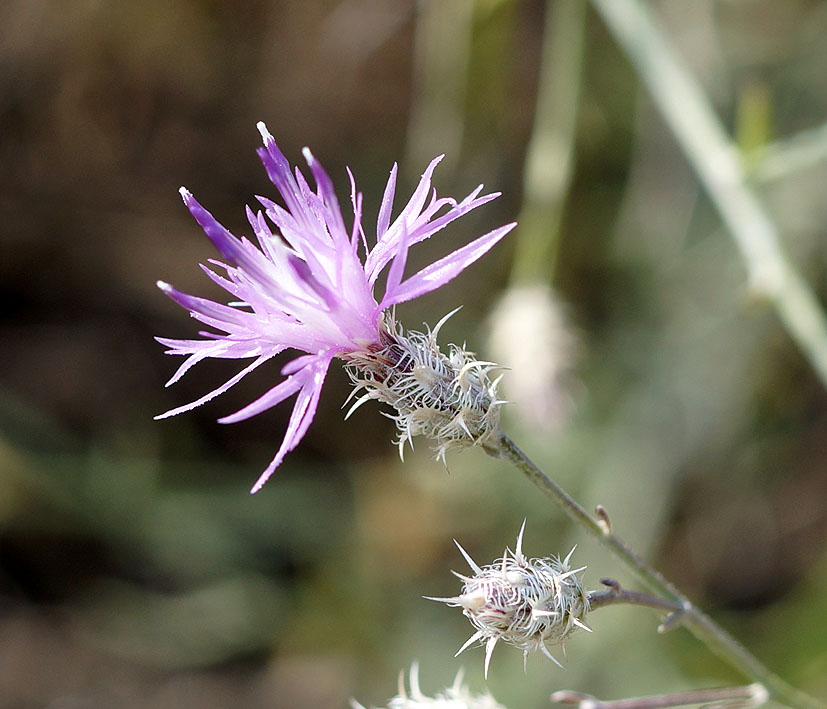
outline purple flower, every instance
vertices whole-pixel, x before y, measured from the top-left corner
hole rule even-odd
[[[455,219],[498,196],[494,194],[479,196],[481,185],[459,203],[450,198],[438,198],[431,188],[431,176],[441,157],[431,162],[406,206],[392,222],[391,217],[398,168],[394,164],[379,209],[376,244],[369,247],[361,221],[362,199],[349,170],[354,221],[348,230],[329,177],[307,148],[303,152],[317,187],[313,191],[299,169],[292,169],[262,122],[257,124],[265,145],[257,151],[286,207],[259,196],[263,211],[246,210],[257,244],[244,237],[234,237],[182,187],[183,201],[223,258],[201,267],[209,277],[233,296],[227,305],[183,293],[163,281],[158,286],[199,321],[216,331],[201,331],[202,340],[157,338],[173,354],[187,357],[167,384],[174,383],[197,362],[209,357],[253,360],[230,380],[197,400],[157,416],[162,419],[192,409],[227,391],[250,372],[287,348],[303,352],[282,368],[284,379],[252,403],[219,421],[225,424],[245,420],[297,394],[283,443],[251,491],[256,492],[305,434],[315,414],[328,367],[335,356],[350,362],[381,355],[387,365],[387,348],[400,338],[387,309],[441,287],[478,259],[514,227],[513,223],[493,230],[405,279],[404,272],[409,247],[434,235]],[[373,294],[381,273],[388,266],[381,300]]]

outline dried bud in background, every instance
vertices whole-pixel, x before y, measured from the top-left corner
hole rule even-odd
[[[568,322],[564,307],[547,284],[538,283],[512,287],[505,291],[493,311],[489,321],[488,349],[502,365],[510,370],[505,386],[505,397],[514,403],[513,410],[527,428],[545,432],[562,424],[571,411],[574,379],[572,371],[577,352],[577,339]]]
[[[468,689],[462,683],[462,671],[458,672],[453,684],[450,688],[432,698],[423,695],[419,686],[418,663],[414,662],[411,667],[409,680],[410,692],[409,697],[404,685],[404,675],[400,673],[399,680],[398,695],[390,700],[386,709],[506,709],[489,694],[481,695],[472,695]],[[352,709],[365,709],[365,707],[354,700],[350,700]]]

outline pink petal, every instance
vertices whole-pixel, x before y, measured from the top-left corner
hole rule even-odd
[[[392,262],[388,273],[385,294],[379,307],[382,311],[390,305],[386,302],[388,295],[396,292],[400,285],[406,264],[409,247],[409,243],[408,232],[405,224],[403,224],[402,235],[398,250]]]
[[[482,236],[467,245],[426,267],[402,283],[391,293],[386,293],[383,299],[383,307],[387,307],[416,298],[440,287],[454,278],[468,266],[479,258],[516,226],[516,223],[511,223]]]
[[[445,155],[440,155],[432,160],[424,172],[417,187],[406,206],[402,210],[396,220],[406,220],[411,215],[420,213],[430,191],[432,175],[436,167],[443,159]],[[377,234],[377,239],[381,241],[383,234]]]
[[[218,419],[219,423],[228,424],[243,421],[275,406],[299,391],[304,384],[304,379],[300,373],[287,377],[256,400],[233,414]]]
[[[402,219],[401,215],[396,220],[387,233],[382,237],[366,259],[365,272],[371,285],[376,281],[380,272],[391,259],[398,249],[401,236],[401,225],[406,224],[409,232],[410,246],[430,238],[450,223],[476,208],[498,197],[500,193],[493,193],[480,197],[476,197],[482,189],[481,184],[458,204],[451,198],[433,199],[430,205],[413,219]],[[446,207],[450,209],[437,217],[433,217]]]
[[[305,434],[315,415],[327,370],[332,357],[319,358],[315,365],[310,365],[303,371],[310,375],[303,384],[293,409],[284,439],[277,453],[250,491],[252,495],[262,487],[282,461],[285,455],[296,447]]]
[[[225,345],[220,341],[216,344],[205,346],[203,342],[199,340],[199,349],[189,354],[187,358],[179,367],[170,379],[165,383],[165,387],[168,387],[180,380],[186,372],[196,364],[206,358],[215,356],[215,352],[224,349]],[[154,418],[165,418],[166,414]],[[171,352],[166,353],[171,354]]]
[[[217,303],[208,299],[183,293],[169,284],[159,280],[156,285],[160,290],[184,308],[188,310],[194,315],[202,315],[213,321],[218,321],[224,324],[232,324],[243,327],[245,323],[245,319],[249,314],[226,305]]]
[[[331,235],[335,242],[342,235],[346,235],[347,231],[343,221],[339,204],[331,179],[321,165],[315,158],[307,147],[302,152],[310,168],[317,186],[319,194],[327,208],[327,217],[326,221],[331,228]]]
[[[212,214],[197,202],[190,192],[182,187],[179,191],[187,207],[192,215],[224,259],[235,265],[240,267],[264,283],[274,282],[269,269],[269,263],[259,250],[245,238],[238,239],[214,218]]]
[[[292,217],[303,227],[310,226],[307,208],[291,170],[289,163],[277,145],[273,137],[267,130],[263,122],[259,122],[257,126],[263,140],[264,148],[259,148],[257,152],[270,179],[276,187],[287,205]]]
[[[377,240],[381,239],[389,227],[392,208],[395,191],[398,166],[394,163],[387,183],[385,189],[381,203],[377,223]]]
[[[261,356],[234,376],[229,380],[219,387],[198,399],[188,404],[170,410],[153,418],[159,420],[173,416],[190,410],[207,402],[225,392],[237,383],[248,374],[263,363],[275,355],[275,352]],[[171,383],[180,375],[177,373],[170,382]],[[188,359],[185,366],[191,361]]]
[[[392,227],[398,224],[406,223],[410,220],[415,220],[420,214],[427,198],[430,188],[430,182],[434,169],[444,156],[437,156],[428,166],[408,203],[399,214],[391,227],[377,233],[377,243],[366,259],[364,269],[371,283],[375,282],[379,272],[396,251],[395,243],[398,239],[399,232]],[[383,198],[381,210],[385,209],[385,200],[392,201],[392,187],[390,179]],[[384,211],[380,212],[384,222]],[[395,181],[395,172],[391,176]]]

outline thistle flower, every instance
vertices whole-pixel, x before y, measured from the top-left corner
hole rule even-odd
[[[466,576],[453,572],[465,583],[459,596],[444,598],[427,597],[461,609],[476,630],[458,651],[457,655],[479,640],[485,644],[484,674],[487,678],[491,657],[497,642],[502,641],[523,650],[524,663],[529,653],[539,650],[562,668],[560,663],[548,650],[547,645],[559,645],[564,648],[568,636],[578,628],[591,631],[584,622],[589,606],[587,593],[582,586],[580,577],[586,566],[571,570],[569,563],[574,549],[562,560],[558,557],[526,558],[521,550],[525,521],[518,535],[514,553],[506,548],[503,557],[484,567],[478,566],[464,549],[455,541],[460,551],[474,572],[474,576]]]
[[[431,698],[424,695],[420,689],[418,663],[414,662],[411,667],[409,680],[410,694],[405,689],[404,675],[400,672],[398,691],[398,695],[390,700],[386,709],[506,709],[489,694],[481,695],[472,695],[468,689],[462,683],[463,672],[459,671],[451,687]],[[351,700],[351,709],[366,709],[358,701]]]
[[[242,421],[297,395],[282,445],[251,491],[256,492],[305,434],[315,414],[326,374],[334,356],[344,360],[351,378],[365,394],[356,405],[372,397],[395,407],[401,443],[420,433],[435,438],[439,458],[450,448],[484,443],[498,430],[495,386],[486,375],[493,364],[477,362],[461,348],[453,347],[447,357],[436,348],[437,325],[433,332],[404,334],[393,318],[393,307],[441,287],[478,259],[514,227],[511,223],[489,232],[408,277],[404,273],[409,247],[436,234],[452,221],[497,197],[498,193],[480,196],[481,185],[460,202],[431,192],[431,176],[441,157],[432,160],[404,209],[391,221],[397,171],[394,164],[380,205],[375,245],[369,247],[362,223],[362,198],[350,173],[353,222],[348,231],[330,178],[306,147],[303,152],[317,187],[314,192],[298,168],[294,172],[262,122],[257,124],[265,145],[257,151],[286,207],[259,196],[264,213],[247,208],[247,217],[258,244],[233,236],[182,187],[183,201],[223,259],[201,269],[233,297],[227,305],[184,293],[159,280],[158,287],[213,331],[200,332],[204,339],[158,339],[173,354],[187,357],[166,385],[174,383],[194,365],[209,357],[253,360],[230,380],[195,401],[155,417],[160,419],[187,411],[227,391],[246,375],[287,348],[302,352],[280,370],[285,378],[252,403],[218,421],[225,423]],[[374,294],[381,272],[388,268],[381,299]]]

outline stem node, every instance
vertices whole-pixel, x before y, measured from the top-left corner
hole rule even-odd
[[[613,532],[610,518],[606,509],[602,505],[598,504],[595,508],[595,514],[598,518],[598,524],[606,536],[611,536]]]

